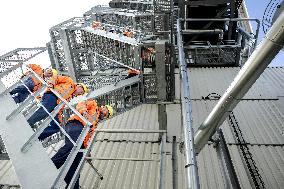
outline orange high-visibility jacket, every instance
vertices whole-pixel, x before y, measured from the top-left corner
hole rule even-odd
[[[95,100],[90,99],[85,101],[84,101],[77,104],[76,109],[79,113],[85,117],[92,125],[85,139],[84,140],[84,146],[87,147],[89,141],[92,136],[96,130],[100,115],[100,109],[97,104]],[[77,120],[81,122],[84,127],[86,124],[83,120],[76,115],[72,115],[68,120],[69,121],[73,120]]]
[[[34,64],[29,64],[28,67],[32,69],[38,76],[43,77],[43,70],[40,65]],[[34,83],[34,87],[32,92],[34,92],[38,90],[42,85],[42,82],[38,80],[35,76],[31,76],[31,80],[32,79]],[[28,75],[29,72],[27,72],[23,75]]]
[[[49,85],[50,83],[53,87],[52,88],[60,94],[65,100],[70,101],[72,97],[74,92],[75,92],[76,86],[75,82],[69,77],[67,76],[63,76],[60,75],[53,77],[49,80]],[[58,104],[60,101],[61,100],[58,100]]]
[[[74,93],[76,88],[76,84],[75,83],[70,77],[66,76],[56,75],[58,76],[53,77],[49,80],[49,84],[53,86],[52,88],[56,91],[68,102],[72,99]],[[59,122],[61,123],[63,119],[62,117],[62,113],[64,108],[64,104],[58,113]],[[59,104],[61,100],[59,98],[57,101],[57,104]]]

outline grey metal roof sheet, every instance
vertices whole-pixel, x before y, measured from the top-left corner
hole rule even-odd
[[[284,108],[279,105],[283,102],[279,100],[242,100],[233,111],[234,114],[238,122],[244,136],[247,142],[253,144],[259,144],[284,145]],[[195,131],[201,124],[209,114],[212,109],[217,102],[216,100],[192,100],[193,122]],[[223,123],[222,128],[227,142],[230,143],[236,143],[236,142],[233,136],[233,131],[230,127],[227,120]]]
[[[202,97],[205,97],[211,93],[216,93],[222,95],[231,83],[238,72],[239,72],[240,68],[236,67],[207,67],[205,68],[189,68],[188,73],[190,85],[190,95],[191,99],[202,99]],[[248,92],[244,97],[244,99],[274,99],[278,96],[284,96],[284,68],[267,68],[264,72]],[[179,99],[180,89],[179,79],[179,75],[176,73],[176,98]],[[178,73],[178,69],[174,72]]]
[[[143,104],[145,105],[140,105],[133,109],[122,114],[115,116],[115,117],[100,124],[98,126],[99,129],[142,129],[157,130],[159,129],[158,122],[158,114],[157,105],[155,104]],[[157,134],[145,134],[137,133],[139,134],[119,133],[100,133],[97,138],[97,140],[115,140],[126,141],[124,140],[131,141],[157,141],[159,135]]]
[[[284,146],[277,146],[253,145],[249,145],[250,151],[257,166],[264,182],[266,188],[273,189],[279,189],[283,188],[284,184]],[[229,150],[231,154],[232,159],[235,164],[235,167],[237,167],[237,173],[240,178],[243,178],[247,174],[244,169],[243,166],[243,163],[240,167],[241,160],[239,156],[238,146],[234,145],[229,145]],[[243,188],[251,188],[251,185],[247,185]]]
[[[108,142],[104,141],[102,142],[96,142],[94,149],[92,153],[94,157],[101,159],[99,160],[93,160],[94,166],[98,169],[100,173],[104,175],[104,178],[101,182],[92,169],[88,164],[85,164],[84,168],[81,175],[80,185],[84,188],[112,188],[127,189],[133,188],[142,189],[147,188],[152,189],[156,188],[159,181],[159,162],[154,160],[159,160],[159,143],[131,142]],[[101,160],[105,158],[130,158],[149,159],[153,159],[154,161],[143,161],[121,160]]]

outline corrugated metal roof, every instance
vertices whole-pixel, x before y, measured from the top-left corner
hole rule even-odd
[[[142,105],[138,106],[135,108],[122,114],[118,115],[113,118],[98,125],[98,128],[105,129],[141,129],[158,130],[159,126],[158,125],[158,114],[157,105],[155,104],[148,104],[146,105]],[[158,139],[158,134],[132,134],[126,133],[128,134],[112,133],[100,133],[97,138],[97,140],[115,140],[126,141],[124,140],[131,141],[157,141]]]
[[[231,83],[238,72],[239,72],[240,68],[236,67],[207,67],[205,68],[189,68],[188,73],[190,85],[190,95],[192,99],[202,99],[202,97],[205,97],[211,93],[216,93],[222,95]],[[243,99],[274,99],[278,96],[284,96],[284,68],[267,68],[264,72],[248,92]],[[179,99],[180,89],[179,77],[176,73],[176,98]],[[175,71],[178,73],[178,70]]]
[[[80,185],[84,188],[101,188],[99,189],[112,188],[127,189],[133,188],[142,189],[146,188],[153,189],[157,188],[159,181],[159,161],[154,161],[159,159],[159,143],[131,142],[102,142],[96,142],[94,149],[92,153],[94,157],[101,159],[93,161],[95,166],[99,171],[100,173],[104,175],[104,179],[101,182],[92,168],[87,164],[85,166],[81,174]],[[139,159],[154,160],[152,161],[144,161],[122,160],[101,160],[104,159],[108,159],[109,158],[135,158]]]
[[[249,145],[250,151],[257,166],[264,182],[266,188],[273,189],[279,189],[283,188],[284,184],[284,146],[277,146],[253,145]],[[229,150],[231,154],[232,160],[237,168],[237,173],[239,178],[240,177],[242,181],[244,176],[247,174],[243,168],[244,164],[239,164],[242,162],[239,156],[240,153],[238,149],[238,146],[234,145],[229,145]],[[243,188],[248,188],[251,186],[247,185]],[[242,168],[242,170],[239,169]]]
[[[280,100],[242,100],[233,111],[241,129],[245,139],[248,143],[255,144],[271,144],[284,145],[284,107],[279,106]],[[217,102],[216,100],[192,100],[193,121],[194,129],[196,130],[209,114],[212,109]],[[225,135],[226,141],[229,143],[236,143],[234,137],[233,132],[228,123],[228,119],[223,123],[222,128]]]

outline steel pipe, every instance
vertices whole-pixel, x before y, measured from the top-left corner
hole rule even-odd
[[[257,28],[255,34],[255,40],[256,38],[255,44],[257,44],[257,40],[259,33],[260,26],[261,22],[259,19],[253,18],[189,18],[185,19],[181,19],[181,21],[192,21],[197,22],[210,21],[217,22],[228,21],[235,22],[242,21],[240,22],[249,21],[255,21],[257,24]]]
[[[97,129],[96,132],[113,133],[166,133],[166,130],[154,130],[138,129]]]
[[[185,34],[194,34],[192,35],[201,34],[223,34],[223,30],[221,29],[209,29],[199,30],[189,29],[185,29],[187,30],[182,30],[182,33]]]
[[[234,80],[221,98],[208,116],[196,132],[194,137],[196,152],[199,153],[206,144],[209,139],[215,132],[218,127],[222,124],[229,114],[239,102],[246,93],[264,71],[269,64],[282,48],[284,44],[284,10],[278,18],[271,28],[262,42],[258,46],[237,75]]]
[[[184,53],[183,42],[181,32],[180,20],[178,18],[177,23],[177,41],[179,56],[179,65],[181,80],[182,88],[181,95],[182,117],[182,121],[184,137],[185,150],[186,162],[185,169],[186,167],[186,174],[188,182],[187,188],[190,189],[197,189],[201,186],[199,186],[199,181],[197,169],[197,163],[195,153],[193,136],[194,134],[193,132],[192,117],[191,115],[192,111],[190,99],[189,84],[187,72],[187,66],[185,62],[185,57]]]

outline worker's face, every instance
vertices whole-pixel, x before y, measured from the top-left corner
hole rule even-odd
[[[101,106],[101,112],[102,118],[104,118],[108,117],[108,113],[109,114],[107,107],[106,109],[106,106]]]
[[[77,84],[76,88],[75,93],[74,91],[75,96],[79,96],[84,94],[84,88],[82,86],[78,86]]]
[[[44,76],[47,77],[52,77],[53,75],[52,69],[47,69],[46,71],[45,69]]]

